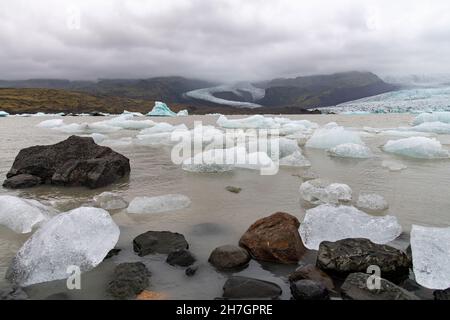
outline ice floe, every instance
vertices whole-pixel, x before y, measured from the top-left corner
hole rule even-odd
[[[356,204],[356,207],[367,212],[372,213],[377,213],[382,212],[388,209],[389,207],[388,203],[385,199],[385,198],[380,195],[376,194],[366,194],[362,193],[364,194],[360,194],[358,200]]]
[[[330,183],[324,180],[320,179],[315,179],[304,182],[300,187],[300,194],[302,199],[314,205],[329,203],[333,204],[346,203],[350,202],[352,199],[352,191],[350,187],[346,184]]]
[[[221,115],[217,121],[217,125],[224,128],[233,129],[276,129],[280,128],[280,124],[273,119],[274,118],[265,117],[261,115],[256,115],[245,118],[239,119],[228,119],[225,115]]]
[[[353,158],[366,159],[372,157],[372,154],[371,149],[363,145],[351,143],[346,143],[348,144],[341,144],[335,147],[328,150],[328,153],[332,156],[336,157]]]
[[[427,288],[432,289],[444,290],[450,287],[450,228],[435,228],[413,225],[411,233],[411,246],[413,262],[413,269],[416,282]]]
[[[53,215],[57,212],[51,208],[46,206],[35,200],[27,199],[22,199],[14,196],[4,195],[0,197],[0,224],[5,226],[17,233],[30,233],[34,227],[49,219]]]
[[[420,124],[411,128],[410,129],[410,130],[422,133],[422,135],[427,133],[429,134],[433,133],[438,134],[450,134],[450,123],[436,122],[427,122]]]
[[[169,194],[161,196],[148,197],[143,196],[134,198],[130,203],[128,207],[127,212],[131,214],[145,214],[158,213],[183,209],[191,205],[191,200],[187,196],[179,194]]]
[[[450,125],[450,112],[434,112],[432,113],[423,113],[419,114],[414,120],[412,124],[417,125],[428,122],[438,122],[449,123]]]
[[[46,222],[28,239],[15,256],[5,278],[17,285],[28,286],[33,284],[68,278],[73,273],[68,267],[77,266],[83,272],[91,270],[103,261],[108,252],[115,246],[119,238],[120,231],[108,212],[99,208],[82,207],[58,215]]]
[[[128,203],[121,197],[111,192],[104,192],[94,197],[94,201],[97,206],[106,210],[119,210],[124,209],[128,207]]]
[[[155,104],[152,110],[148,113],[147,112],[147,116],[158,116],[175,117],[177,114],[170,110],[170,108],[164,103],[159,101],[155,101]]]
[[[398,222],[396,217],[392,216],[375,217],[367,214],[351,206],[335,206],[325,204],[307,211],[299,230],[303,242],[308,249],[314,250],[318,250],[320,243],[326,241],[335,242],[343,239],[352,238],[363,238],[368,239],[377,244],[385,244],[394,240],[402,233],[402,227]]]
[[[424,137],[412,137],[404,139],[396,140],[390,140],[384,145],[383,150],[387,152],[405,156],[414,158],[425,159],[434,159],[449,158],[449,152],[442,147],[441,143],[437,140]]]
[[[330,123],[323,128],[317,129],[311,137],[306,143],[306,147],[312,148],[323,149],[330,149],[342,144],[346,144],[349,143],[362,145],[364,144],[358,134],[354,132],[347,130],[343,127],[339,126],[334,123]]]
[[[123,114],[117,117],[107,120],[95,123],[95,124],[116,127],[124,129],[133,130],[141,130],[147,128],[149,128],[155,125],[155,122],[151,120],[133,120],[134,116],[134,115],[130,113],[128,114]]]
[[[302,151],[297,151],[285,157],[280,159],[279,164],[280,166],[295,167],[309,167],[311,166],[311,162],[300,152]]]
[[[177,116],[188,116],[189,114],[188,115],[188,110],[184,109],[185,110],[180,110],[177,114]]]
[[[37,127],[50,129],[52,128],[59,127],[63,125],[64,125],[64,123],[63,119],[51,119],[40,122],[37,126]]]
[[[402,163],[398,161],[392,160],[384,160],[382,163],[382,167],[389,169],[389,170],[394,172],[401,171],[407,169],[407,166]]]

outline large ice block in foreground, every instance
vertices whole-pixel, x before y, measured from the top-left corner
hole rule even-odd
[[[82,207],[68,212],[62,213],[54,217],[41,226],[25,243],[15,256],[5,277],[16,285],[28,286],[33,284],[68,278],[71,274],[69,267],[76,266],[83,272],[91,270],[103,261],[108,252],[115,246],[119,238],[120,231],[108,212],[99,208]]]
[[[332,156],[336,157],[351,158],[366,159],[372,157],[371,149],[363,145],[351,143],[346,143],[348,144],[341,144],[335,147],[328,150],[329,154]]]
[[[149,116],[164,116],[173,117],[177,115],[177,114],[170,110],[168,106],[164,103],[159,101],[155,101],[155,104],[152,110],[146,115]]]
[[[392,153],[409,157],[423,159],[434,159],[449,158],[449,152],[442,147],[441,143],[437,140],[424,137],[412,137],[404,139],[396,140],[391,140],[386,143],[383,148],[386,152]]]
[[[18,233],[28,233],[32,231],[33,227],[37,226],[51,217],[51,215],[56,214],[56,211],[46,206],[35,200],[27,199],[22,199],[14,196],[4,195],[0,197],[0,225],[3,225]]]
[[[329,124],[323,128],[317,129],[311,137],[306,143],[306,147],[312,148],[323,149],[330,149],[342,144],[346,144],[350,143],[355,144],[364,145],[360,137],[357,133],[347,130],[343,127]]]
[[[363,238],[368,239],[377,244],[385,244],[394,240],[402,233],[402,227],[394,216],[375,217],[367,214],[351,206],[342,206],[322,205],[307,211],[303,221],[300,226],[299,231],[304,244],[309,249],[318,251],[320,243],[326,241],[335,242],[343,239],[352,238]]]
[[[417,283],[427,288],[440,290],[444,290],[450,287],[450,228],[433,228],[413,225],[411,233],[411,244],[414,272]]]
[[[350,187],[346,184],[330,183],[324,180],[320,179],[315,179],[308,181],[304,182],[300,187],[300,195],[302,199],[312,204],[316,205],[328,203],[334,204],[345,203],[352,201],[352,191]]]
[[[151,197],[137,197],[132,200],[129,205],[127,211],[131,214],[144,214],[159,213],[163,212],[179,210],[187,207],[191,205],[191,200],[187,196],[179,194],[169,194],[167,195]]]
[[[450,112],[435,112],[431,113],[425,113],[419,114],[414,120],[412,124],[417,125],[428,122],[437,122],[450,123]]]

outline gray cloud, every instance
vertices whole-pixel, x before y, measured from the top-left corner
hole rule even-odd
[[[236,0],[188,0],[172,1],[162,0],[140,1],[129,0],[117,1],[72,1],[50,0],[32,1],[18,0],[12,1],[0,0],[0,78],[13,79],[53,77],[76,79],[143,77],[175,75],[225,81],[266,79],[276,77],[350,70],[368,70],[381,74],[450,73],[450,2],[446,0],[425,1],[389,0],[294,1]]]

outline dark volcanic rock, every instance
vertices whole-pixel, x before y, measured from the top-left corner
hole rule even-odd
[[[341,288],[341,292],[344,299],[351,300],[419,300],[419,298],[412,293],[407,291],[384,279],[380,279],[380,288],[372,290],[368,289],[368,282],[370,275],[365,273],[353,273],[348,276]]]
[[[114,278],[109,284],[107,290],[109,294],[113,297],[121,299],[133,298],[140,293],[150,285],[149,278],[151,274],[144,264],[140,262],[134,263],[126,263],[120,264],[115,268],[114,273]]]
[[[311,280],[299,280],[291,283],[290,287],[292,295],[295,300],[329,300],[330,298],[329,293],[326,287],[322,283]]]
[[[217,248],[213,250],[210,256],[208,261],[215,267],[220,270],[232,270],[246,268],[250,260],[250,256],[246,250],[240,247],[231,245],[225,245]]]
[[[136,237],[133,241],[133,248],[136,253],[140,256],[144,256],[150,254],[158,253],[163,254],[168,254],[172,252],[177,250],[188,249],[189,246],[182,234],[169,232],[170,231],[149,231]]]
[[[30,297],[24,292],[22,288],[18,287],[12,288],[14,287],[10,287],[2,290],[0,290],[0,300],[26,300]]]
[[[288,264],[293,264],[297,263],[306,251],[299,234],[298,229],[300,224],[297,218],[289,214],[279,212],[255,222],[245,233],[239,241],[239,245],[247,249],[252,256],[257,260]]]
[[[273,299],[277,298],[281,295],[282,291],[280,287],[277,284],[266,281],[251,278],[235,276],[227,280],[224,285],[223,290],[223,298],[239,299],[262,298]]]
[[[369,266],[376,266],[380,267],[381,273],[381,277],[397,282],[408,277],[410,265],[410,261],[404,252],[389,246],[375,244],[366,239],[346,239],[335,242],[322,242],[320,245],[317,260],[317,267],[328,273],[340,276],[345,276],[351,273],[361,272],[366,273]]]
[[[64,292],[59,292],[61,293],[56,293],[48,296],[44,299],[47,300],[54,300],[52,301],[61,300],[71,300],[69,295],[68,294]]]
[[[86,137],[71,136],[66,140],[53,145],[37,146],[22,149],[17,156],[12,167],[8,173],[4,185],[13,187],[18,184],[24,184],[24,187],[30,187],[38,184],[38,177],[41,183],[69,186],[86,186],[90,188],[97,188],[105,186],[115,181],[128,175],[130,171],[129,159],[107,147],[97,145],[92,138]],[[24,175],[30,175],[36,177],[35,181],[28,177],[24,180]],[[34,181],[37,184],[30,184]]]
[[[184,249],[179,249],[181,250],[172,251],[168,256],[166,260],[167,263],[173,266],[178,266],[187,267],[193,264],[196,260],[195,258],[188,250]]]
[[[450,287],[449,289],[443,290],[438,290],[434,291],[433,295],[434,295],[435,300],[450,300]]]
[[[305,265],[307,266],[300,267],[289,276],[289,282],[296,282],[300,280],[311,280],[322,283],[329,291],[334,291],[334,284],[332,279],[324,272],[313,265]]]
[[[186,276],[191,277],[195,275],[198,269],[198,266],[192,266],[188,268],[185,271]]]
[[[236,193],[237,194],[241,192],[242,190],[242,188],[238,187],[231,186],[227,186],[225,189],[230,192],[232,193]]]
[[[28,188],[41,184],[41,178],[28,174],[20,174],[5,180],[3,184],[3,187],[11,189]]]

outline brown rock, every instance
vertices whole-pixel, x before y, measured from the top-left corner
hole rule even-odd
[[[293,264],[297,263],[306,251],[299,234],[298,229],[300,224],[297,218],[287,213],[278,212],[268,217],[256,221],[244,234],[239,241],[239,245],[247,249],[254,259],[264,261],[281,263],[286,264]]]
[[[300,280],[311,280],[322,283],[329,291],[334,291],[334,284],[332,279],[324,272],[315,266],[310,264],[299,268],[295,271],[289,276],[289,282],[296,282]]]

